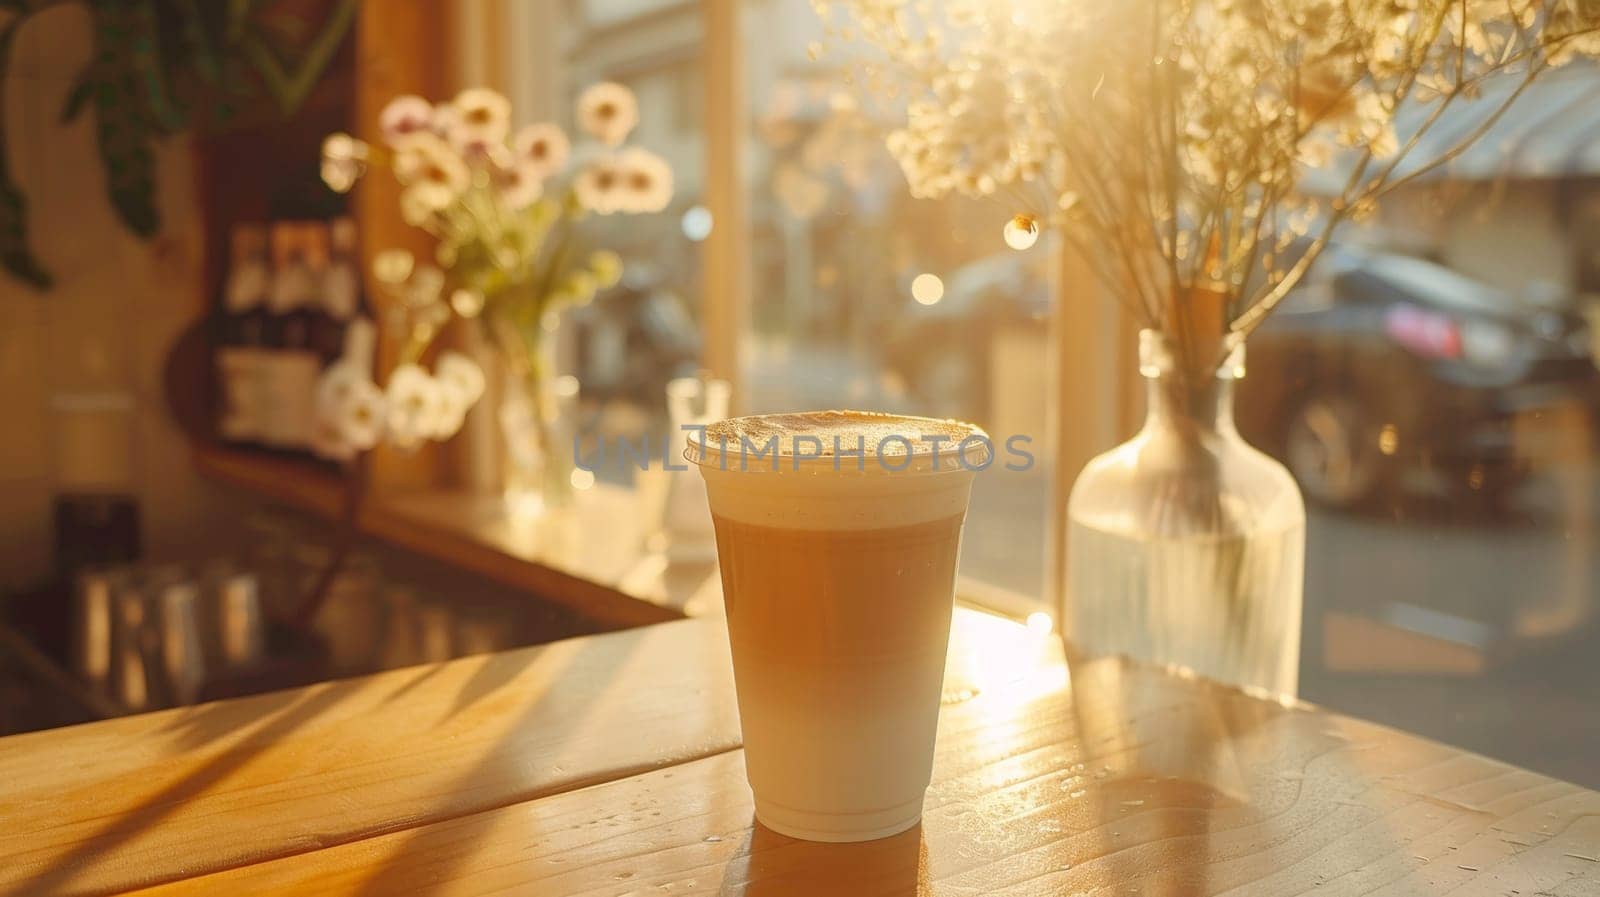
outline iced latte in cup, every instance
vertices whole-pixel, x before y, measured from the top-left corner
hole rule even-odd
[[[759,822],[781,834],[816,841],[862,841],[894,835],[918,823],[930,776],[962,527],[973,478],[992,458],[992,446],[981,428],[959,422],[860,412],[832,411],[734,418],[691,433],[686,456],[704,476],[715,529],[749,779]]]

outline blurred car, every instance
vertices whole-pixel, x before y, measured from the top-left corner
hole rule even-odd
[[[1046,253],[1023,254],[1009,251],[969,263],[943,278],[943,295],[928,305],[910,299],[888,324],[884,340],[884,358],[887,368],[902,380],[908,392],[931,405],[955,409],[970,417],[985,420],[990,393],[991,354],[996,332],[1007,326],[1027,325],[1044,327],[1050,314],[1051,300],[1047,279],[1041,265]],[[912,294],[908,282],[901,294]]]
[[[1248,374],[1239,387],[1236,419],[1249,441],[1283,460],[1311,499],[1337,508],[1358,505],[1389,484],[1406,486],[1409,471],[1438,474],[1452,493],[1496,502],[1519,484],[1546,447],[1537,443],[1538,427],[1518,427],[1518,421],[1581,419],[1591,427],[1600,381],[1591,353],[1588,327],[1582,315],[1531,302],[1425,259],[1336,245],[1328,247],[1307,281],[1297,286],[1248,342]]]

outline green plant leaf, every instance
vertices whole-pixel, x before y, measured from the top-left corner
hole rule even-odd
[[[215,86],[220,85],[222,69],[216,47],[206,26],[206,19],[197,0],[176,0],[179,35],[186,58],[193,70],[206,85]]]
[[[86,106],[93,92],[94,84],[85,74],[81,74],[74,82],[63,103],[59,118],[60,123],[69,124],[78,117]]]
[[[110,0],[96,2],[96,58],[89,71],[95,83],[94,95],[97,144],[106,174],[108,195],[122,222],[137,235],[148,238],[160,229],[160,218],[155,203],[154,144],[160,129],[143,104],[144,68],[148,60],[141,61],[137,45],[141,32],[138,9]]]
[[[27,246],[25,233],[26,223],[26,199],[8,177],[0,185],[0,264],[15,277],[38,290],[46,290],[52,285],[53,279]]]
[[[120,15],[125,20],[126,32],[118,31],[122,38],[119,50],[127,58],[130,70],[137,75],[147,122],[166,133],[177,133],[187,125],[187,113],[169,88],[161,54],[160,25],[154,0],[119,1],[101,0],[101,6],[114,2],[115,12],[103,11],[101,16]]]
[[[15,277],[38,290],[48,289],[52,282],[52,278],[29,248],[26,238],[26,199],[10,174],[5,127],[4,93],[0,91],[0,264]],[[16,35],[25,18],[19,15],[8,23],[0,35],[0,79],[8,72]]]
[[[283,114],[288,115],[298,109],[327,68],[354,21],[357,8],[357,0],[339,0],[320,30],[308,45],[300,58],[287,67],[279,59],[259,28],[242,33],[240,47],[258,73]]]

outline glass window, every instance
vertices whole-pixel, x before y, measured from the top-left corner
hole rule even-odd
[[[669,436],[664,392],[669,379],[697,373],[701,353],[700,314],[701,279],[696,212],[704,192],[705,130],[701,60],[704,40],[698,4],[666,1],[648,3],[587,0],[570,6],[566,20],[565,125],[572,126],[572,109],[582,90],[599,81],[615,81],[633,90],[641,116],[627,142],[660,154],[672,168],[675,191],[670,205],[660,214],[592,216],[582,226],[584,239],[619,252],[625,260],[623,281],[589,305],[572,311],[561,329],[565,369],[580,380],[579,425],[591,452],[596,444],[638,443],[648,437],[659,462],[660,445]],[[608,463],[594,471],[603,480],[632,482],[638,469],[626,464]]]
[[[1600,784],[1592,758],[1600,754],[1600,668],[1591,661],[1600,646],[1600,455],[1595,444],[1600,381],[1594,362],[1597,290],[1594,243],[1597,189],[1587,173],[1536,163],[1537,158],[1579,158],[1545,142],[1600,127],[1600,113],[1589,112],[1585,128],[1558,128],[1542,114],[1539,93],[1580,76],[1590,81],[1589,96],[1600,95],[1600,73],[1585,68],[1538,85],[1509,118],[1519,132],[1478,146],[1497,157],[1484,180],[1449,166],[1390,195],[1372,219],[1344,230],[1314,278],[1251,338],[1238,409],[1241,429],[1252,442],[1281,459],[1299,482],[1308,504],[1307,578],[1301,690],[1311,700],[1592,786]]]
[[[914,200],[883,142],[887,124],[859,105],[834,63],[813,59],[812,44],[824,37],[809,0],[768,0],[743,6],[751,131],[746,152],[752,235],[752,300],[742,362],[750,412],[848,407],[973,420],[995,435],[1002,462],[1024,460],[1004,454],[1006,437],[1025,437],[1034,462],[1028,471],[1010,471],[997,464],[977,481],[964,537],[962,575],[1042,603],[1048,458],[1044,443],[1047,325],[1052,300],[1045,247],[1024,254],[1008,249],[1001,237],[1007,213],[989,202]]]
[[[1236,415],[1245,437],[1286,464],[1306,496],[1309,515],[1301,685],[1305,698],[1595,787],[1600,781],[1590,759],[1600,753],[1600,526],[1600,371],[1600,187],[1584,139],[1600,130],[1600,71],[1575,66],[1535,89],[1475,152],[1388,197],[1376,216],[1342,231],[1315,271],[1251,339]],[[867,111],[866,93],[812,46],[825,40],[809,0],[750,0],[741,4],[751,291],[740,384],[749,412],[848,406],[973,419],[998,437],[1026,436],[1035,463],[1025,472],[998,470],[978,480],[961,565],[968,578],[1039,603],[1054,590],[1045,576],[1052,450],[1044,441],[1049,378],[1047,324],[1059,308],[1048,274],[1058,255],[1044,240],[1030,252],[1010,252],[999,237],[1008,210],[989,203],[913,200],[882,142],[890,123]],[[649,223],[597,221],[649,279],[682,295],[683,320],[699,321],[699,239],[706,234],[703,32],[698,3],[575,0],[568,56],[573,89],[602,76],[633,86],[644,110],[639,139],[671,158],[679,183],[671,212]],[[1138,395],[1130,344],[1121,381],[1071,383],[1070,387]],[[621,345],[615,350],[664,381],[670,361]],[[658,383],[600,408],[645,408]],[[1115,417],[1130,429],[1141,419],[1132,397]]]

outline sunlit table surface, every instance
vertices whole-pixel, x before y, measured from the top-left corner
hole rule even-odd
[[[1290,701],[1274,700],[1116,658],[1067,663],[1057,638],[964,608],[955,617],[935,771],[922,825],[894,838],[858,845],[823,845],[790,840],[753,824],[723,628],[717,619],[687,620],[251,698],[0,739],[0,893],[304,894],[759,895],[1289,895],[1600,895],[1600,794],[1455,749]]]

